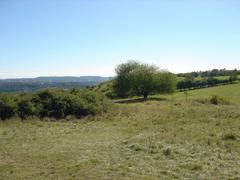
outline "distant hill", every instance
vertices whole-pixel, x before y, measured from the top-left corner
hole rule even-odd
[[[72,76],[54,77],[48,76],[50,77],[25,78],[9,79],[0,79],[0,92],[29,92],[44,88],[52,87],[67,88],[79,87],[82,88],[89,86],[93,86],[109,80],[113,78],[109,77],[93,76],[84,76],[76,77]]]

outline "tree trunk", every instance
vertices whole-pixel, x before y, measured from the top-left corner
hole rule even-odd
[[[146,92],[142,95],[144,95],[144,100],[147,100],[148,98],[148,93]]]

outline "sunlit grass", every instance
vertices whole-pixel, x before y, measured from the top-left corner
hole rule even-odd
[[[176,92],[175,94],[169,95],[157,95],[154,97],[159,97],[166,98],[170,100],[177,100],[192,99],[205,98],[209,98],[210,96],[217,95],[223,97],[231,102],[235,104],[239,104],[240,106],[240,83],[237,84],[225,85],[208,88],[192,90],[191,91],[187,91],[187,93],[181,92]]]
[[[240,100],[239,84],[189,91],[187,100],[183,92],[168,96],[161,96],[150,101],[115,104],[107,113],[93,117],[87,117],[81,120],[48,122],[34,119],[21,122],[18,118],[4,122],[0,122],[0,179],[232,179],[240,179],[239,167],[240,161],[240,125],[240,106],[232,104],[228,105],[220,105],[204,104],[194,99],[207,98],[213,94],[226,97],[232,97],[230,101],[238,104]]]

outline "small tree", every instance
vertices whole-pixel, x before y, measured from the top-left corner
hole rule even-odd
[[[137,62],[133,61],[129,61],[128,63],[118,65],[116,69],[115,70],[117,75],[116,80],[114,83],[113,88],[118,97],[122,97],[122,98],[126,97],[130,95],[130,92],[132,88],[133,78],[133,73],[137,68],[138,70],[139,65]]]
[[[230,82],[233,82],[238,80],[238,75],[237,70],[234,70],[230,76],[229,79]]]
[[[176,87],[176,76],[173,74],[169,72],[161,70],[157,67],[153,65],[151,65],[135,62],[137,61],[129,61],[129,62],[122,64],[118,65],[116,69],[117,76],[116,79],[114,87],[116,94],[120,97],[126,97],[132,95],[142,95],[146,100],[150,94],[159,93],[169,93],[174,92],[174,91]]]

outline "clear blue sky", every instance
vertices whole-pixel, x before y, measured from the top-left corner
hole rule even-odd
[[[100,75],[105,76],[114,75],[114,66],[129,59],[134,59],[160,66],[173,72],[183,72],[197,70],[203,70],[215,68],[240,68],[240,0],[234,0],[121,0],[20,0],[0,0],[0,78],[31,77],[53,75],[57,76],[68,75],[78,76],[83,75]]]

